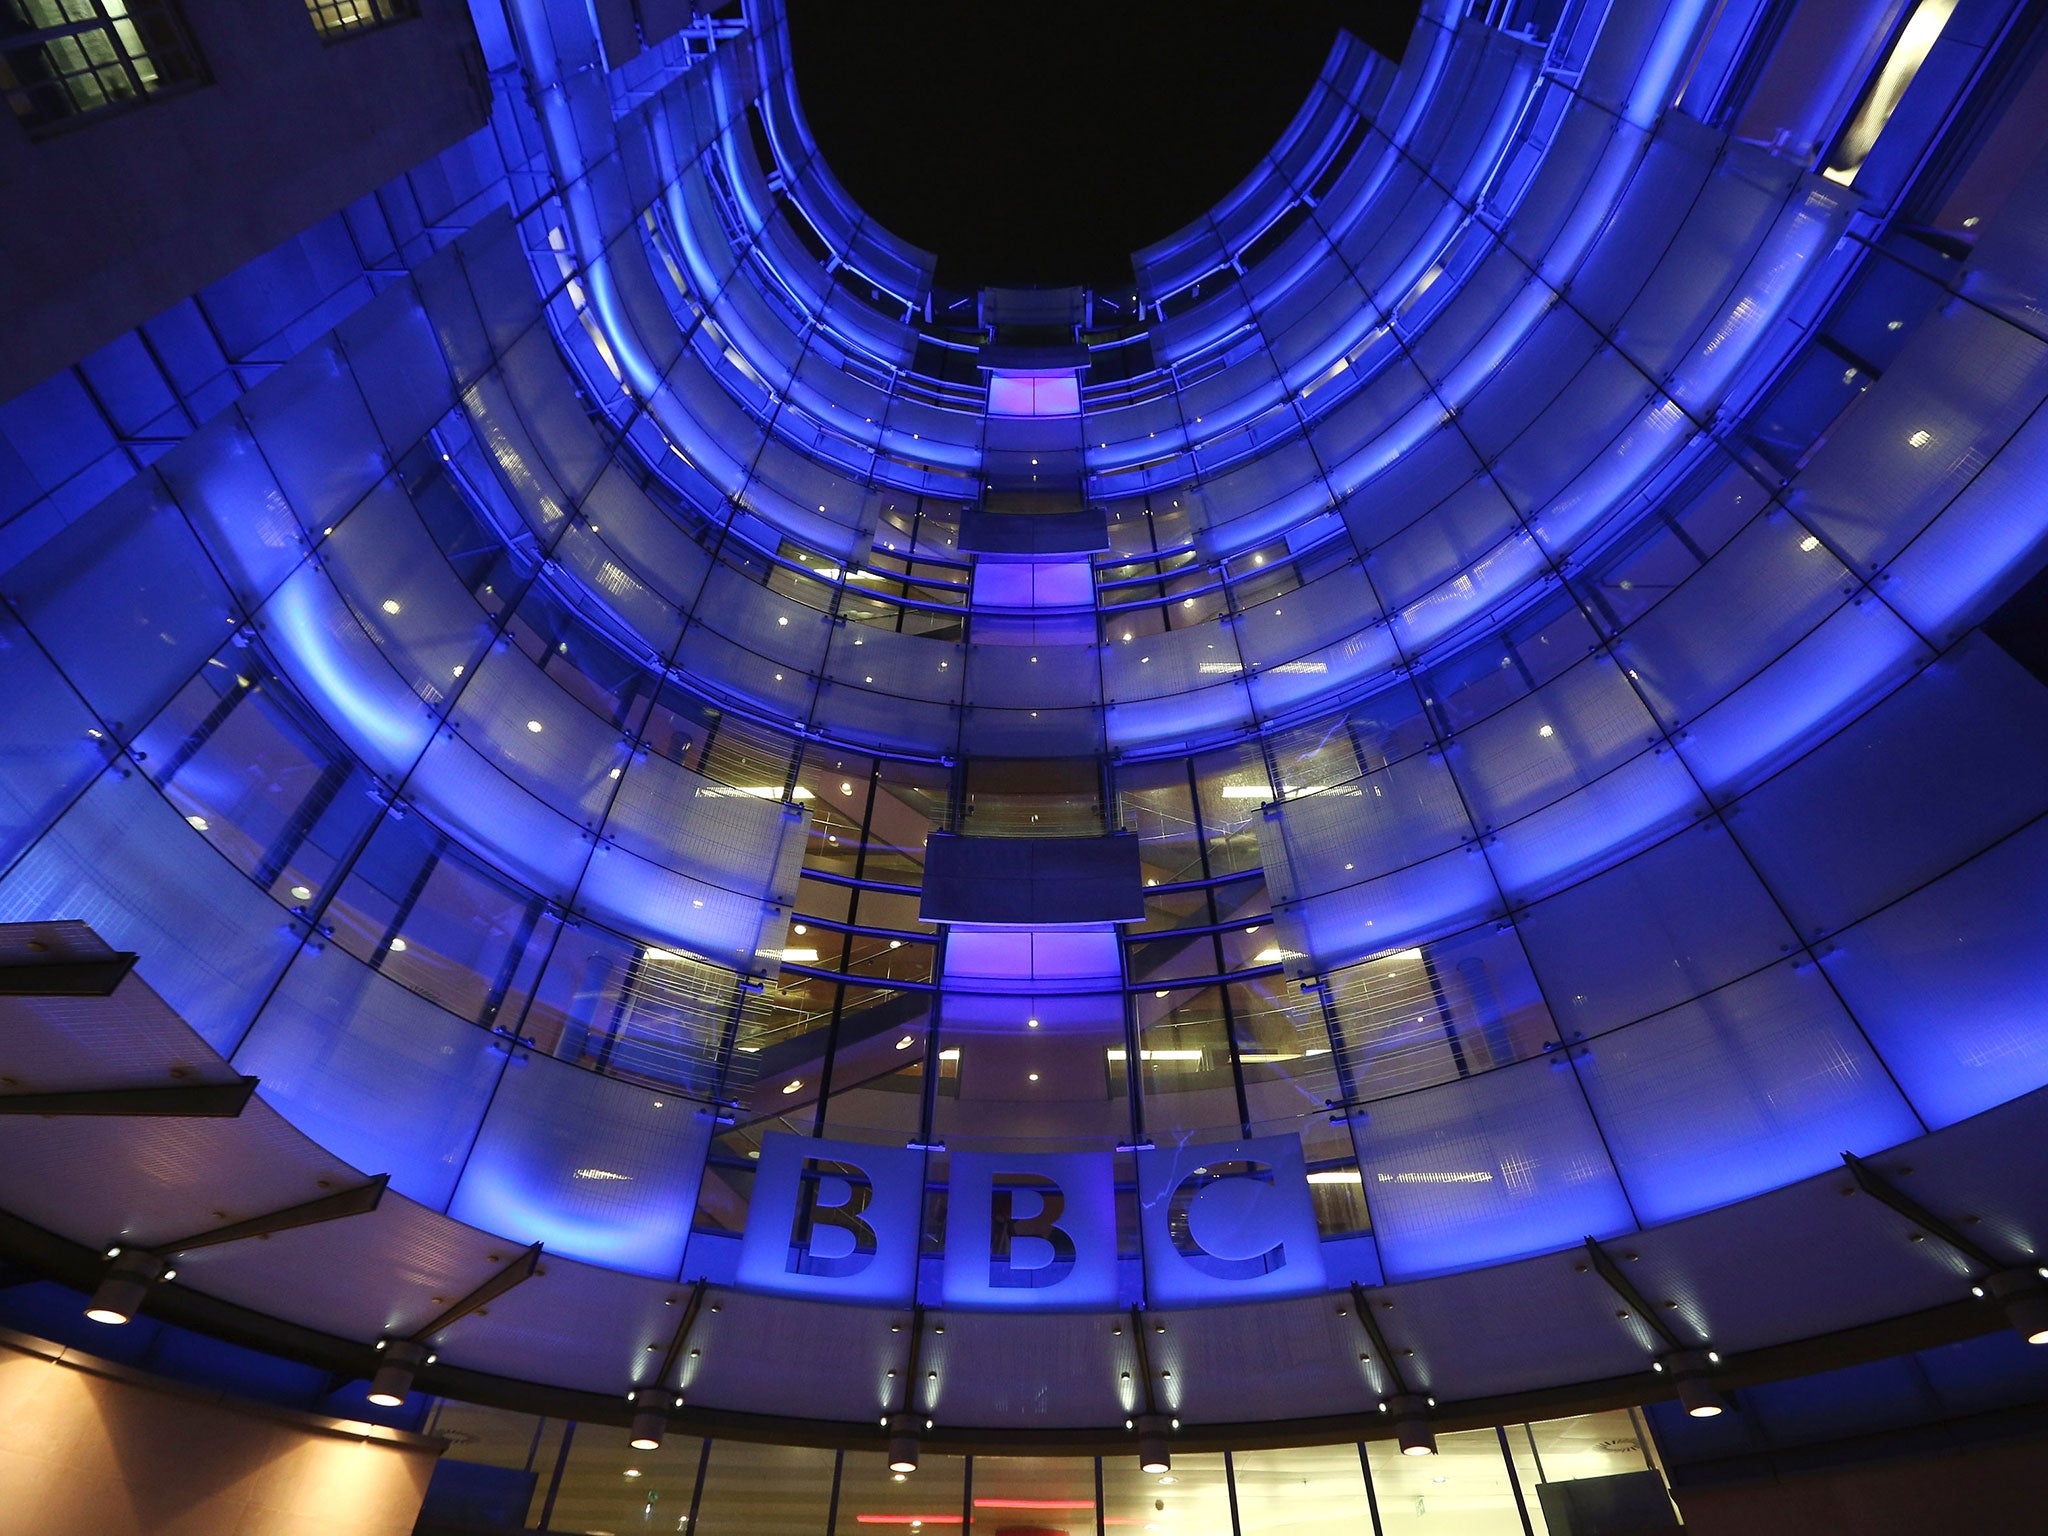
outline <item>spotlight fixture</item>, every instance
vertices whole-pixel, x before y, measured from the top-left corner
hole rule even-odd
[[[667,1423],[669,1408],[682,1406],[682,1399],[658,1388],[640,1388],[629,1394],[628,1400],[634,1407],[629,1444],[635,1450],[659,1450]]]
[[[1166,1474],[1170,1469],[1170,1452],[1168,1438],[1168,1421],[1164,1415],[1146,1414],[1138,1417],[1136,1421],[1140,1467],[1145,1474]]]
[[[907,1413],[890,1415],[886,1422],[889,1433],[888,1466],[892,1473],[907,1474],[918,1470],[920,1446],[913,1417]]]
[[[85,1316],[96,1322],[112,1325],[126,1324],[141,1310],[150,1285],[171,1275],[163,1258],[145,1250],[109,1249],[112,1265],[92,1295]]]
[[[380,1341],[378,1347],[382,1357],[371,1383],[367,1401],[379,1406],[394,1407],[401,1406],[412,1389],[416,1372],[436,1358],[417,1343],[403,1339]]]
[[[1731,1406],[1728,1400],[1713,1384],[1710,1373],[1720,1358],[1714,1351],[1692,1350],[1673,1353],[1656,1362],[1656,1368],[1673,1379],[1680,1402],[1687,1414],[1696,1418],[1718,1417]]]
[[[1393,1416],[1397,1442],[1403,1456],[1428,1456],[1437,1454],[1436,1440],[1428,1420],[1429,1399],[1423,1394],[1408,1393],[1393,1396],[1382,1407]]]
[[[2013,1269],[1992,1274],[1983,1283],[1983,1289],[2002,1306],[2007,1321],[2025,1342],[2036,1345],[2048,1345],[2048,1284],[2043,1284],[2048,1269]]]

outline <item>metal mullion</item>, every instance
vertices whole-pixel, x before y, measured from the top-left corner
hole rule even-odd
[[[1368,1455],[1365,1443],[1358,1442],[1357,1449],[1366,1495],[1367,1508],[1374,1536],[1384,1536],[1384,1528],[1379,1508]]]
[[[251,877],[266,890],[276,881],[331,807],[356,766],[345,758],[340,760],[330,759],[323,767],[312,789],[295,810],[277,839],[266,851]]]
[[[1495,1425],[1496,1435],[1523,1536],[1535,1536],[1534,1530],[1525,1498],[1515,1466],[1505,1426]]]
[[[819,1083],[814,1108],[812,1135],[819,1138],[824,1136],[840,1027],[843,1016],[847,987],[844,978],[850,966],[851,931],[843,936],[839,969],[840,978],[835,984],[826,1030],[825,1048],[821,1054]],[[856,853],[848,907],[849,922],[858,916],[859,901],[863,888],[862,879],[868,856],[875,802],[880,789],[881,761],[871,758],[867,790]]]
[[[935,1124],[941,1059],[942,995],[935,986],[926,1024],[926,1048],[924,1054],[924,1077],[920,1099],[920,1116],[918,1145],[930,1149],[935,1145]],[[948,928],[942,926],[935,959],[935,974],[943,975]]]
[[[1242,1134],[1247,1137],[1252,1134],[1248,1095],[1245,1083],[1240,1049],[1235,1030],[1235,1011],[1232,1005],[1229,980],[1219,979],[1216,983],[1220,1000],[1226,1047],[1228,1053]],[[1221,933],[1211,935],[1211,942],[1217,974],[1220,979],[1225,971]],[[1208,895],[1212,918],[1214,914],[1214,894],[1212,890]]]
[[[203,749],[240,703],[254,691],[254,682],[237,675],[233,684],[217,696],[215,702],[202,719],[171,754],[169,762],[163,769],[160,781],[167,789],[173,778]],[[204,665],[194,680],[204,677]]]
[[[548,905],[538,894],[529,892],[516,934],[489,992],[479,1022],[492,1026],[503,1005],[540,920]]]

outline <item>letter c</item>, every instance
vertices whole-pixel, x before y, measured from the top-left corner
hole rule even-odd
[[[1250,1179],[1269,1187],[1276,1181],[1272,1165],[1262,1161],[1243,1158],[1243,1172],[1213,1175],[1203,1170],[1186,1175],[1174,1186],[1167,1209],[1167,1229],[1176,1252],[1192,1267],[1204,1275],[1223,1280],[1247,1280],[1276,1271],[1286,1264],[1284,1243],[1277,1242],[1259,1254],[1243,1258],[1221,1258],[1202,1247],[1192,1233],[1190,1215],[1192,1204],[1204,1189],[1231,1179]]]

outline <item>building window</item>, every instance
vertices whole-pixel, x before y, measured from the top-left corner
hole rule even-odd
[[[32,130],[46,130],[82,116],[138,103],[169,90],[203,82],[206,72],[172,0],[0,0],[0,88],[17,118]]]
[[[417,0],[306,0],[307,8],[316,29],[324,41],[334,41],[416,17],[418,13]]]

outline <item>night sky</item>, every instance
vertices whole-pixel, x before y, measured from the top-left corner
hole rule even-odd
[[[1397,54],[1412,29],[1417,0],[1251,5],[1214,1],[1044,0],[1009,6],[915,0],[878,4],[838,0],[790,0],[794,60],[801,96],[825,157],[853,197],[896,234],[939,256],[939,284],[963,292],[990,283],[1124,287],[1131,281],[1129,254],[1197,218],[1255,166],[1304,101],[1341,21],[1384,53]]]

